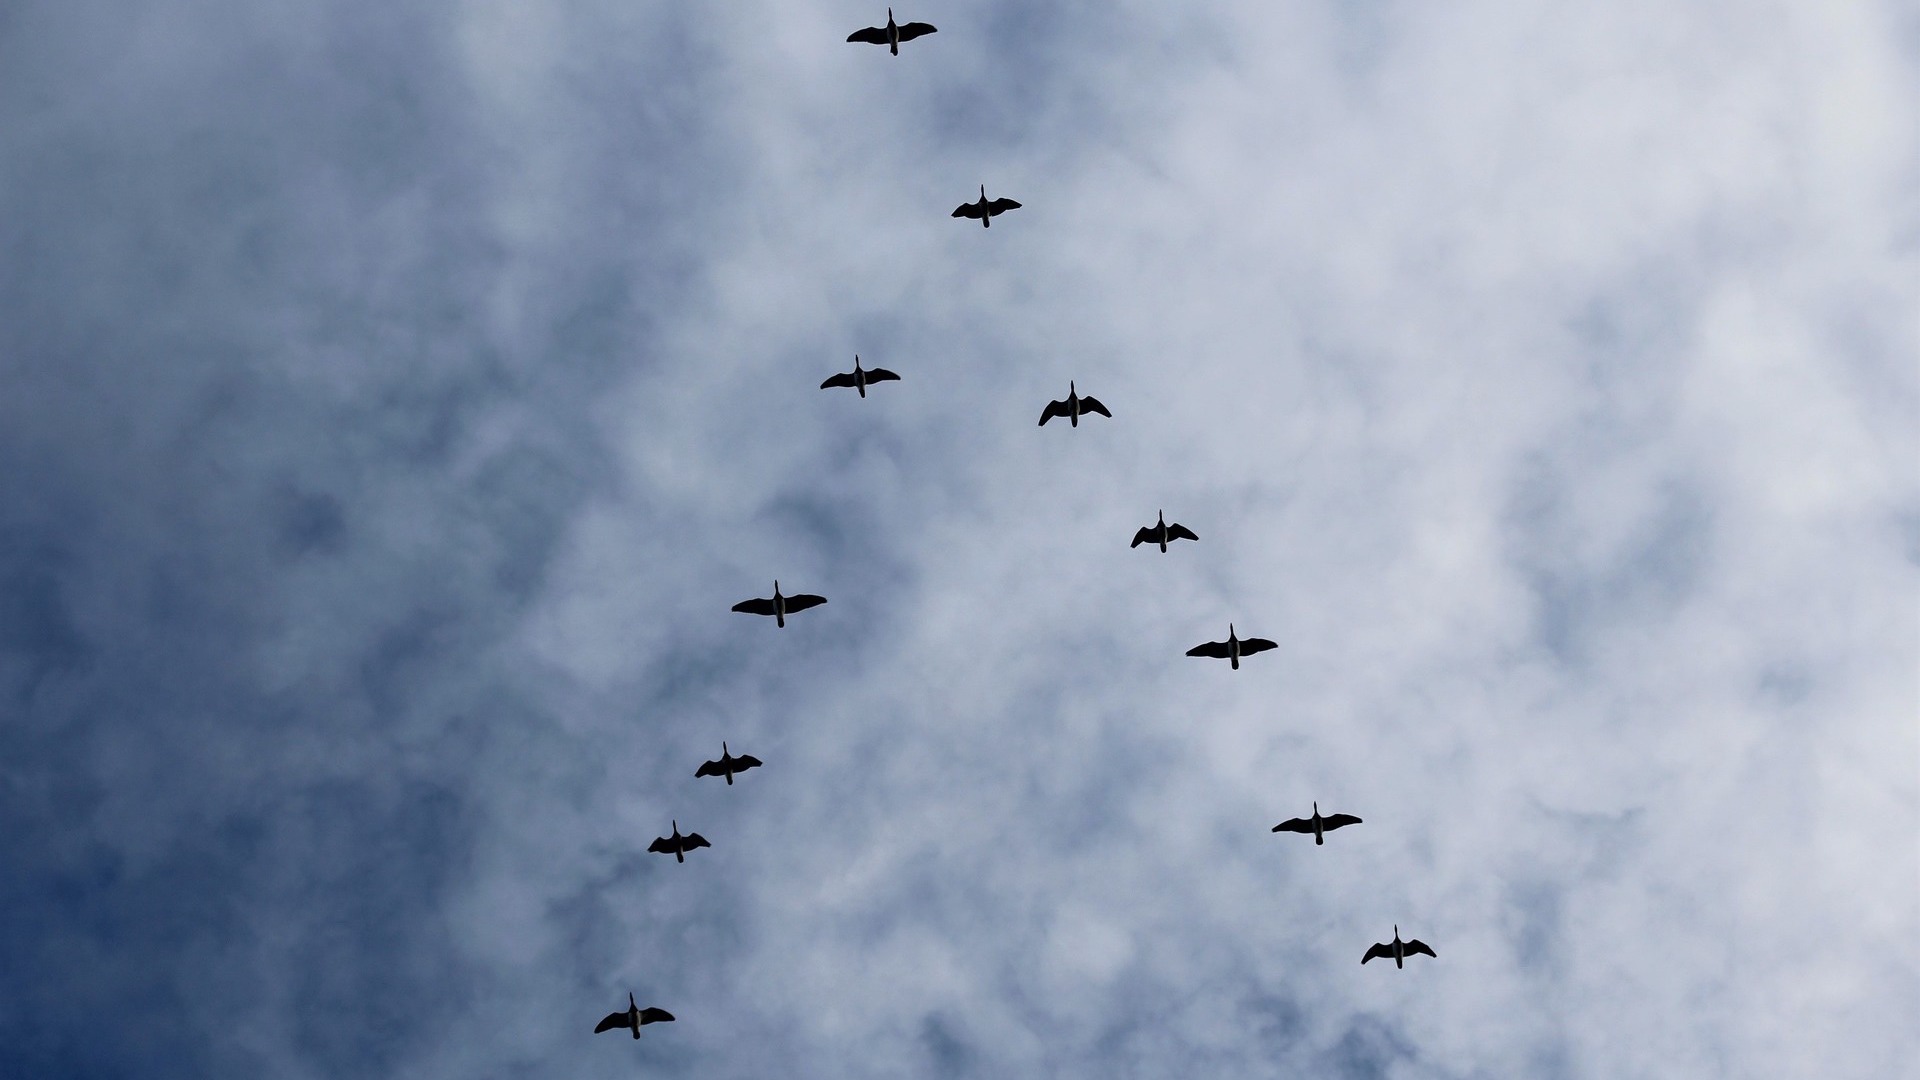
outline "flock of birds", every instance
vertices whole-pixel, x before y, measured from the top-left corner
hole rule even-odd
[[[784,595],[775,579],[772,597],[748,599],[732,606],[731,611],[774,618],[777,628],[784,628],[789,615],[828,603],[824,596],[804,593]],[[889,7],[886,27],[867,27],[848,36],[847,42],[888,46],[891,55],[899,55],[899,44],[936,32],[935,26],[922,22],[896,23]],[[1239,670],[1241,658],[1277,648],[1275,641],[1254,637],[1240,639],[1232,623],[1226,640],[1205,642],[1187,651],[1188,656],[1227,659],[1234,670]],[[672,1013],[657,1007],[639,1007],[630,992],[628,1008],[608,1014],[594,1029],[595,1033],[626,1029],[637,1040],[645,1024],[674,1020]],[[1295,817],[1274,826],[1272,831],[1311,834],[1316,845],[1325,844],[1325,834],[1363,821],[1345,812],[1322,816],[1315,801],[1309,818]],[[1106,406],[1094,397],[1078,395],[1076,385],[1070,380],[1068,397],[1047,403],[1038,425],[1063,416],[1075,429],[1083,415],[1113,416]],[[898,374],[882,368],[864,369],[857,354],[852,371],[834,374],[820,384],[820,389],[853,388],[863,399],[872,384],[901,380]],[[1182,524],[1166,522],[1161,510],[1154,525],[1139,528],[1129,547],[1152,544],[1165,554],[1172,540],[1199,541],[1199,536]],[[1361,958],[1362,966],[1376,958],[1391,958],[1399,969],[1409,955],[1438,956],[1431,947],[1416,939],[1402,941],[1396,924],[1392,941],[1374,943]],[[721,776],[730,787],[736,774],[764,764],[753,755],[732,756],[725,740],[721,757],[699,765],[695,778]],[[676,819],[671,822],[671,835],[655,838],[648,851],[670,855],[683,864],[689,851],[712,846],[700,833],[680,833]],[[989,200],[983,183],[978,200],[957,206],[952,217],[976,219],[989,228],[993,217],[1022,206],[1008,197]]]

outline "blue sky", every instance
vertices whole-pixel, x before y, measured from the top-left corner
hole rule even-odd
[[[899,55],[843,42],[885,5],[193,2],[142,12],[30,1],[0,12],[0,1062],[4,1076],[338,1077],[1894,1076],[1920,1047],[1920,493],[1918,23],[1897,5],[1286,3],[897,6],[941,28]],[[726,610],[778,580],[832,600],[782,629]],[[1236,671],[1181,655],[1228,624],[1281,643]],[[639,1042],[589,1032],[629,991],[678,1015]],[[1267,830],[1314,803],[1365,818],[1324,845]],[[1033,422],[1071,379],[1114,411],[1072,430]],[[814,389],[855,355],[903,375],[865,398]],[[1356,961],[1395,925],[1440,953],[1398,971]],[[691,775],[722,741],[768,763],[729,788]],[[1125,545],[1161,508],[1203,538],[1164,555]],[[1026,204],[987,230],[947,215],[981,186]],[[673,819],[713,841],[681,866],[644,849]]]

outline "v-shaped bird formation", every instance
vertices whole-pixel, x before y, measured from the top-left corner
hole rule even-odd
[[[785,628],[788,616],[828,603],[825,597],[808,593],[784,594],[775,579],[772,596],[745,600],[731,606],[734,612],[774,618],[776,628]],[[1274,640],[1256,637],[1241,638],[1231,622],[1226,640],[1204,642],[1187,650],[1187,656],[1229,660],[1230,669],[1239,670],[1243,658],[1280,648]],[[846,41],[886,46],[890,54],[898,57],[901,44],[935,33],[936,27],[922,22],[898,23],[889,7],[886,25],[856,30]],[[1040,415],[1040,427],[1059,417],[1076,429],[1083,417],[1098,416],[1111,419],[1113,414],[1099,399],[1078,394],[1077,384],[1070,379],[1068,396],[1048,402]],[[1310,816],[1291,818],[1272,827],[1273,833],[1290,832],[1313,836],[1316,847],[1326,844],[1326,834],[1362,822],[1362,818],[1344,813],[1322,815],[1315,800]],[[608,1014],[594,1029],[595,1033],[626,1029],[637,1041],[645,1024],[674,1021],[674,1015],[658,1007],[641,1008],[630,991],[628,1009]],[[833,374],[820,383],[820,389],[853,388],[863,400],[870,386],[900,380],[900,376],[884,368],[866,368],[856,353],[852,371]],[[1183,524],[1166,522],[1164,511],[1158,511],[1155,524],[1138,528],[1129,546],[1153,545],[1164,555],[1175,540],[1198,541],[1200,536]],[[740,773],[764,766],[757,756],[732,754],[727,740],[722,740],[722,756],[698,765],[694,778],[721,777],[729,788]],[[1006,197],[989,199],[983,182],[977,199],[954,208],[951,217],[979,220],[983,228],[990,228],[993,218],[1023,205]],[[1391,958],[1399,969],[1410,955],[1436,956],[1433,949],[1418,939],[1402,941],[1396,923],[1392,942],[1374,944],[1362,955],[1362,966],[1376,958]],[[681,833],[674,818],[669,835],[656,838],[647,851],[674,856],[676,863],[685,864],[688,852],[713,846],[698,832]]]

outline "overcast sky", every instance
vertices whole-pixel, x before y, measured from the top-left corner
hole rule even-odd
[[[265,1078],[1895,1077],[1920,1053],[1920,23],[1905,3],[1521,2],[919,3],[895,11],[940,27],[898,55],[843,40],[885,4],[478,0],[23,2],[0,5],[0,1076]],[[727,609],[775,581],[831,600],[779,628]],[[1182,654],[1229,625],[1280,644],[1239,669]],[[629,994],[677,1015],[638,1042],[591,1028]],[[1315,803],[1366,819],[1326,841],[1268,831]],[[854,357],[902,375],[866,396],[815,388]],[[982,186],[1025,204],[986,229],[948,216]],[[1071,380],[1114,417],[1034,426]],[[1201,536],[1164,554],[1126,542],[1160,510]],[[722,743],[767,763],[730,786],[692,774]],[[681,865],[645,849],[675,821],[712,841]],[[1396,925],[1439,957],[1359,966]]]

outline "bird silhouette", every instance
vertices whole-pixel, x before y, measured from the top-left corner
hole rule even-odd
[[[728,751],[726,742],[723,740],[723,754],[721,759],[707,761],[696,770],[696,778],[711,776],[723,776],[730,787],[733,782],[733,775],[737,772],[764,765],[759,759],[750,755],[731,756]]]
[[[1284,832],[1312,833],[1318,846],[1324,843],[1323,834],[1349,825],[1362,823],[1362,819],[1348,814],[1336,814],[1323,817],[1317,811],[1317,800],[1313,805],[1313,813],[1310,819],[1293,818],[1274,826],[1272,832]]]
[[[1070,381],[1070,393],[1068,399],[1051,401],[1045,408],[1039,422],[1039,426],[1044,426],[1056,416],[1068,417],[1071,426],[1077,427],[1078,420],[1082,415],[1096,413],[1111,419],[1111,414],[1105,406],[1095,398],[1078,396],[1074,382]]]
[[[1230,622],[1230,633],[1227,641],[1204,643],[1189,650],[1186,655],[1191,656],[1229,659],[1233,669],[1237,670],[1240,665],[1240,657],[1277,648],[1277,644],[1271,640],[1256,638],[1238,639]]]
[[[629,999],[629,1009],[612,1013],[599,1022],[593,1032],[599,1033],[622,1028],[629,1029],[636,1040],[641,1037],[640,1028],[647,1023],[674,1021],[674,1016],[663,1009],[655,1007],[639,1008],[630,992]]]
[[[887,27],[869,27],[855,32],[846,39],[850,43],[866,43],[889,46],[890,54],[897,56],[899,43],[937,32],[934,26],[921,22],[913,22],[903,25],[896,24],[892,12],[889,7]]]
[[[1404,959],[1407,955],[1422,954],[1437,958],[1437,954],[1423,942],[1416,940],[1400,941],[1396,924],[1394,930],[1394,940],[1390,943],[1376,943],[1367,951],[1362,961],[1363,965],[1377,957],[1390,957],[1395,960],[1397,968],[1404,968]]]
[[[877,382],[888,381],[898,381],[900,377],[894,372],[884,369],[864,370],[857,354],[853,372],[834,374],[819,385],[821,389],[844,387],[856,388],[860,397],[865,398],[867,385]]]
[[[776,578],[774,585],[774,594],[772,598],[759,598],[743,601],[730,608],[735,612],[775,617],[777,627],[784,627],[786,615],[827,603],[826,597],[810,594],[782,595]]]
[[[1166,553],[1170,541],[1180,539],[1197,541],[1199,537],[1184,526],[1176,523],[1170,525],[1164,521],[1164,512],[1160,511],[1158,523],[1154,526],[1142,527],[1136,533],[1129,547],[1136,547],[1143,543],[1157,544],[1162,553]]]
[[[1012,209],[1020,208],[1022,204],[1011,199],[1001,198],[989,201],[982,183],[979,201],[960,205],[952,212],[952,217],[976,218],[980,219],[984,227],[990,227],[990,218]]]
[[[672,837],[658,837],[649,847],[649,852],[673,854],[679,863],[684,863],[684,854],[693,849],[712,846],[705,838],[696,833],[690,833],[683,836],[677,831],[677,819],[673,824]]]

